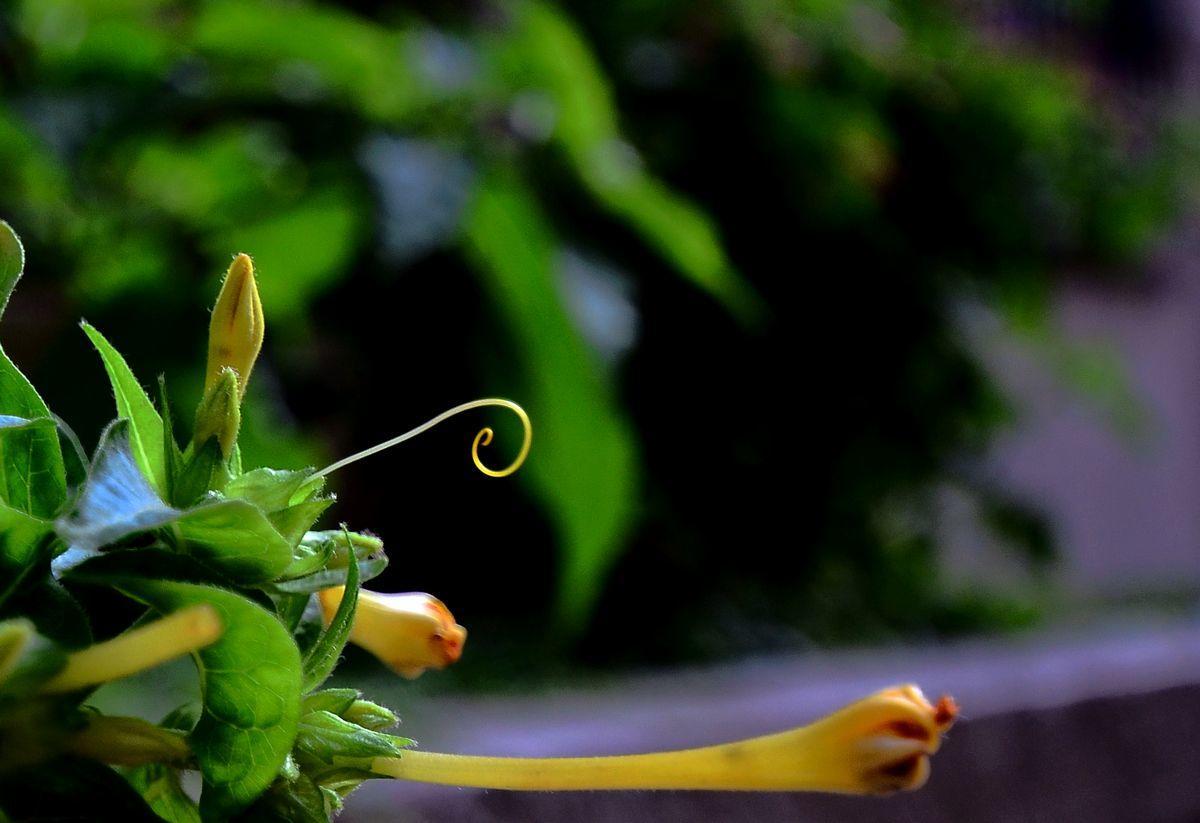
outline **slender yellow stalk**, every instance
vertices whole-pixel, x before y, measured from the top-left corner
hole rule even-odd
[[[88,719],[88,725],[68,739],[65,748],[71,753],[113,765],[124,766],[137,766],[153,763],[185,764],[189,759],[190,751],[186,741],[181,733],[159,727],[138,718],[96,715]]]
[[[63,693],[121,678],[207,646],[219,637],[222,631],[222,624],[216,610],[206,604],[180,610],[168,616],[127,632],[115,638],[89,647],[70,655],[63,670],[43,686],[43,693]]]
[[[371,770],[394,778],[453,785],[516,790],[677,789],[819,791],[858,794],[881,794],[919,788],[929,776],[928,757],[938,749],[942,733],[951,725],[958,711],[951,699],[944,697],[933,707],[915,686],[898,686],[865,698],[808,726],[776,734],[709,747],[640,755],[543,759],[464,756],[413,751],[396,758],[376,758]]]

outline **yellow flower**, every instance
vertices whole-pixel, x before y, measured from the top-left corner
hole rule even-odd
[[[360,590],[350,640],[370,652],[385,664],[404,677],[415,678],[428,668],[441,669],[457,661],[461,655],[467,634],[466,629],[456,623],[452,614],[440,600],[424,593],[407,593],[385,594]],[[342,599],[344,586],[320,591],[319,598],[326,622],[330,622]]]
[[[265,326],[261,302],[257,288],[252,260],[247,254],[238,254],[228,270],[210,320],[209,343],[205,387],[206,396],[218,382],[223,369],[232,367],[238,379],[239,398],[244,395],[251,372],[260,351],[264,336]]]
[[[116,637],[72,653],[68,656],[65,667],[41,687],[43,692],[52,694],[69,692],[125,677],[202,648],[216,641],[224,631],[218,612],[210,605],[197,605],[181,609],[167,616],[128,631]]]
[[[516,790],[669,789],[785,791],[816,791],[855,794],[881,794],[920,788],[929,777],[929,756],[938,750],[942,736],[958,715],[954,701],[946,696],[932,706],[915,685],[889,688],[856,702],[809,725],[797,729],[736,742],[687,750],[623,756],[536,759],[465,756],[412,751],[400,757],[375,758],[372,771],[396,778],[453,785]]]

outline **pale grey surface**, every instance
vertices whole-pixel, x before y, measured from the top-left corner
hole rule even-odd
[[[935,760],[932,782],[923,792],[886,801],[765,794],[655,793],[517,794],[384,782],[369,784],[353,796],[344,819],[356,823],[389,820],[573,820],[803,820],[1058,820],[1073,808],[1075,820],[1195,821],[1200,813],[1200,631],[1191,623],[1115,630],[1096,636],[1038,636],[1012,642],[981,642],[957,646],[759,660],[694,671],[638,677],[602,688],[499,698],[405,699],[400,691],[387,700],[409,718],[402,729],[429,750],[510,755],[602,754],[704,744],[792,727],[882,686],[912,680],[932,692],[952,692],[963,706],[964,719]]]

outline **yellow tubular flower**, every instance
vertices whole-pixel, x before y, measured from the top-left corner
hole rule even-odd
[[[441,669],[457,661],[461,655],[467,634],[466,629],[456,623],[452,614],[442,602],[427,594],[419,593],[382,594],[361,589],[349,640],[370,652],[386,665],[406,678],[415,678],[428,668]],[[344,586],[320,591],[319,598],[326,623],[330,622],[342,599]]]
[[[190,752],[186,741],[181,733],[162,728],[135,717],[113,717],[98,715],[89,719],[85,727],[68,739],[64,748],[71,753],[113,765],[124,766],[137,766],[153,763],[169,763],[182,765],[188,761]]]
[[[179,610],[166,617],[71,654],[64,669],[42,686],[44,693],[63,693],[121,678],[207,646],[220,637],[223,627],[216,610],[209,605],[198,605]]]
[[[942,735],[956,719],[957,707],[948,696],[932,706],[915,685],[889,688],[852,704],[805,727],[741,741],[702,748],[641,755],[542,759],[464,756],[411,751],[400,757],[375,758],[373,772],[394,778],[462,786],[516,790],[673,789],[780,791],[814,791],[856,794],[881,794],[920,788],[929,776],[929,756],[938,750]]]
[[[251,258],[245,254],[238,254],[229,269],[211,316],[205,390],[206,395],[217,382],[223,368],[232,368],[238,376],[239,397],[244,395],[251,372],[260,351],[264,336],[265,324]]]

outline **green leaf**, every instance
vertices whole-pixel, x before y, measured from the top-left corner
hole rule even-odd
[[[17,585],[24,574],[38,557],[38,550],[52,530],[52,524],[0,503],[0,606]]]
[[[39,504],[44,479],[38,475],[32,463],[35,451],[39,447],[57,441],[56,422],[46,417],[30,419],[0,414],[0,499],[6,500],[25,511],[48,508],[49,503]],[[43,516],[52,515],[54,511],[42,511]]]
[[[612,92],[596,58],[565,12],[552,3],[526,1],[510,4],[511,35],[503,39],[497,72],[510,83],[515,77],[521,90],[531,86],[547,93],[559,114],[553,136],[558,141],[580,178],[603,207],[626,222],[683,275],[713,295],[746,321],[761,313],[760,298],[732,266],[725,253],[714,221],[695,205],[650,175],[621,135]]]
[[[292,561],[291,547],[256,507],[242,500],[215,500],[181,511],[165,504],[138,469],[130,452],[127,420],[112,424],[101,439],[87,483],[73,510],[55,523],[59,534],[84,556],[131,535],[170,527],[176,548],[237,581],[251,583],[275,579]]]
[[[39,517],[54,517],[66,502],[66,479],[61,447],[55,430],[34,426],[0,439],[0,499],[17,509]],[[31,384],[0,348],[0,414],[30,420],[53,417],[48,408]],[[0,317],[3,313],[13,289],[23,272],[24,252],[19,240],[9,225],[0,220]]]
[[[347,568],[347,574],[343,597],[329,625],[305,656],[303,663],[303,691],[307,693],[325,681],[336,666],[340,655],[349,637],[351,631],[360,588],[358,563],[350,563]]]
[[[254,583],[276,579],[292,560],[291,546],[272,526],[263,513],[254,506],[242,500],[225,500],[201,505],[182,514],[175,524],[184,541],[183,549],[202,562],[219,569],[234,579],[244,583]]]
[[[289,545],[299,547],[302,539],[328,507],[335,502],[333,497],[316,498],[273,512],[267,516],[269,521]]]
[[[200,823],[200,814],[196,805],[182,788],[179,771],[163,764],[150,764],[128,770],[126,774],[126,779],[160,818],[168,823]]]
[[[140,468],[161,496],[168,489],[163,423],[157,410],[121,354],[109,343],[99,331],[86,322],[82,322],[81,326],[99,353],[109,378],[116,401],[117,417],[130,420],[129,439],[134,456]]]
[[[592,610],[606,575],[622,548],[634,515],[639,483],[636,449],[630,427],[620,413],[612,386],[604,379],[562,306],[554,277],[555,240],[535,201],[518,183],[493,176],[481,184],[467,224],[468,243],[477,264],[515,342],[527,383],[520,393],[538,430],[537,440],[541,445],[523,469],[554,515],[563,554],[557,609],[560,622],[568,631],[579,631]]]
[[[0,220],[0,317],[2,317],[7,306],[10,296],[23,272],[25,259],[23,247],[18,236],[7,222]]]
[[[274,781],[295,741],[300,710],[301,663],[299,653],[290,635],[273,615],[241,596],[228,591],[192,584],[127,578],[107,581],[122,591],[164,613],[201,603],[211,604],[218,612],[225,630],[219,641],[196,653],[204,698],[204,712],[188,739],[205,779],[200,807],[203,820],[225,820],[254,801]]]
[[[7,434],[0,438],[0,499],[21,510],[39,517],[54,517],[66,503],[66,477],[60,442],[53,427],[33,425],[28,427],[7,430]],[[50,412],[33,387],[2,350],[0,350],[0,414],[30,420],[50,418]]]
[[[324,485],[324,478],[311,479],[312,469],[296,471],[259,468],[240,475],[229,482],[224,491],[226,497],[244,499],[269,513],[303,502]]]

